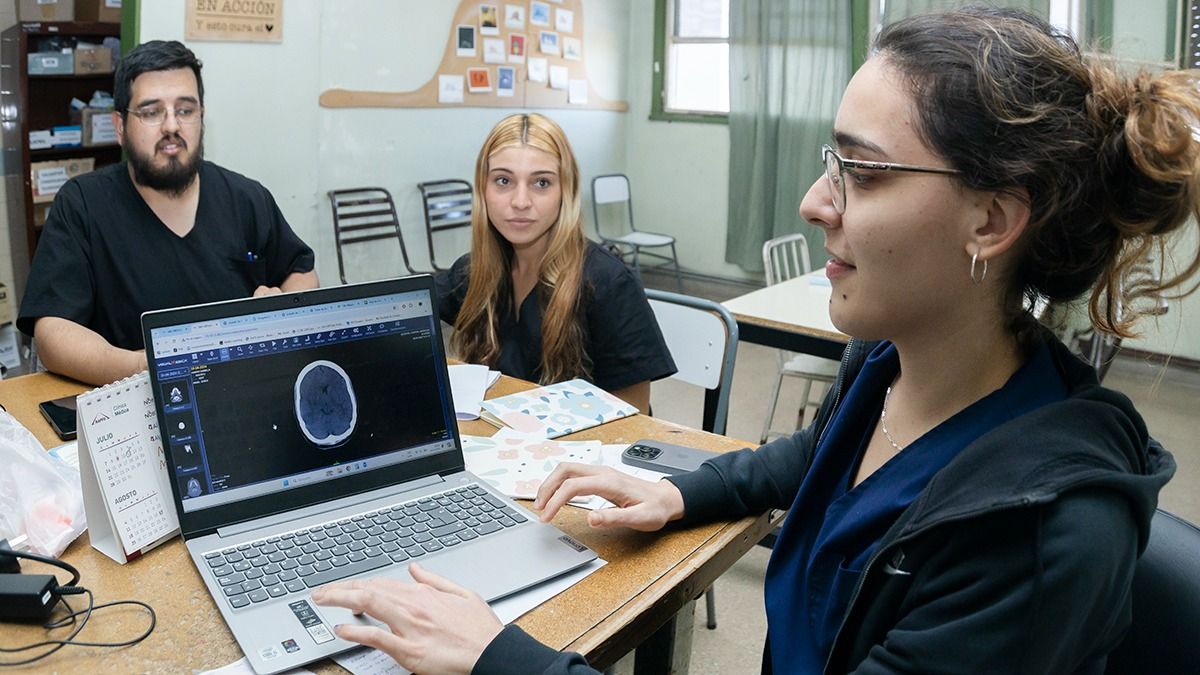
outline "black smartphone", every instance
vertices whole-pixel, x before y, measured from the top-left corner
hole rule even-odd
[[[633,443],[623,451],[621,459],[623,463],[634,466],[672,475],[687,473],[696,469],[707,460],[715,457],[719,453],[647,439],[643,439]]]
[[[64,440],[72,440],[76,438],[76,396],[70,396],[39,403],[39,409],[59,437]]]

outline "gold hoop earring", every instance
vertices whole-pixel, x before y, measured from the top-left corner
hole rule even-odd
[[[987,269],[988,271],[988,262],[985,258],[983,262],[982,272],[978,278],[976,278],[976,266],[979,253],[977,252],[971,257],[970,278],[974,283],[979,284],[986,279]]]

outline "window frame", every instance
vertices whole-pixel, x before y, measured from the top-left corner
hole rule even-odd
[[[693,111],[667,108],[666,101],[667,93],[666,89],[669,51],[667,44],[667,32],[675,0],[655,0],[654,39],[650,120],[724,124],[729,123],[729,113],[704,111]],[[680,41],[690,43],[730,43],[730,38],[689,38]]]

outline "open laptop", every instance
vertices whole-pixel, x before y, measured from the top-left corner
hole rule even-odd
[[[597,555],[557,529],[530,518],[528,512],[465,471],[431,277],[421,276],[150,312],[141,317],[155,402],[183,538],[208,589],[254,670],[261,674],[282,671],[355,646],[332,635],[334,624],[369,622],[342,609],[318,607],[310,599],[310,589],[340,579],[381,575],[408,581],[407,565],[412,559],[493,601],[587,564]]]

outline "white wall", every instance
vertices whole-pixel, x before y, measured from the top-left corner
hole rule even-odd
[[[496,121],[515,110],[499,108],[424,109],[329,109],[318,106],[319,93],[331,87],[393,91],[414,90],[436,74],[457,3],[416,0],[304,0],[285,3],[282,45],[196,41],[188,44],[205,63],[206,107],[206,155],[215,162],[259,180],[271,190],[291,225],[317,253],[317,270],[324,285],[339,283],[327,190],[379,185],[392,191],[414,267],[428,268],[418,182],[444,178],[473,179],[474,160],[482,141]],[[589,77],[600,95],[611,100],[628,100],[626,80],[631,0],[587,0],[582,19]],[[588,110],[544,110],[563,126],[576,152],[586,186],[594,174],[625,170],[628,113]],[[184,39],[184,1],[141,2],[141,39]],[[368,269],[351,279],[378,278],[401,273],[398,251],[380,249],[354,261]],[[462,230],[456,240],[439,238],[439,263],[447,264],[468,247],[468,235]]]

